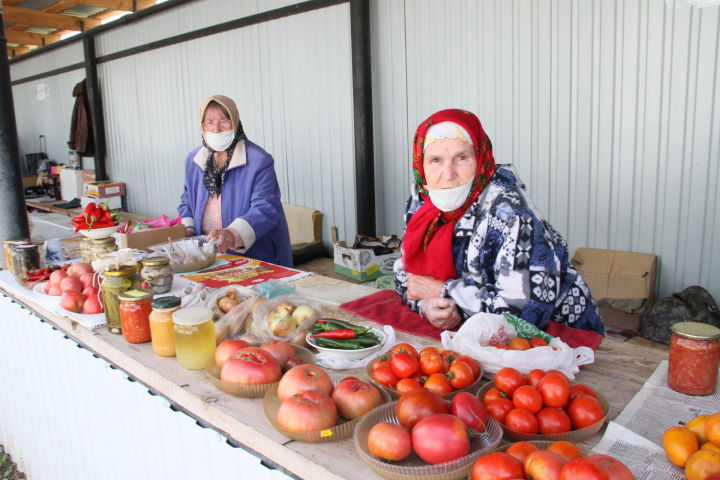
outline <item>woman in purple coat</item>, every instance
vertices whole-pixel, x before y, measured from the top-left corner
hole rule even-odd
[[[292,266],[292,256],[288,229],[281,202],[281,196],[271,156],[260,147],[246,139],[235,102],[228,97],[217,95],[206,98],[201,105],[200,116],[203,144],[190,152],[185,160],[185,184],[178,211],[185,226],[187,236],[203,233],[216,240],[220,252],[230,251],[252,258],[284,266]]]

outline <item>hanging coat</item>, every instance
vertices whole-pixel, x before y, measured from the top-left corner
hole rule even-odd
[[[74,86],[72,94],[75,98],[75,102],[72,114],[71,122],[70,135],[68,143],[69,148],[73,149],[81,156],[94,156],[94,147],[93,136],[89,113],[86,83],[85,79]]]

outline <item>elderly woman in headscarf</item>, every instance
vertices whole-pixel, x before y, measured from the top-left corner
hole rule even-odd
[[[477,312],[499,313],[509,312],[544,329],[551,320],[577,328],[604,333],[603,325],[590,291],[577,270],[569,264],[566,241],[538,212],[511,170],[495,167],[491,143],[476,116],[468,111],[451,109],[437,112],[421,123],[416,132],[413,151],[413,170],[415,181],[406,209],[402,256],[395,263],[396,284],[398,293],[412,309],[425,315],[430,323],[440,328],[452,328]]]
[[[216,241],[219,252],[232,251],[248,257],[284,266],[292,266],[292,256],[288,228],[281,203],[281,195],[273,164],[272,156],[246,138],[235,102],[226,96],[215,95],[204,99],[200,109],[200,124],[202,135],[202,145],[192,150],[185,159],[185,184],[178,211],[186,228],[186,235],[205,234]]]

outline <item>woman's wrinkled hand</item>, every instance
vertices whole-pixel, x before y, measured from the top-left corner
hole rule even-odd
[[[408,274],[407,287],[407,298],[410,300],[423,300],[440,296],[444,283],[429,276],[418,275],[414,274]]]
[[[209,233],[208,236],[211,240],[215,240],[216,246],[219,253],[225,253],[229,249],[235,248],[235,237],[233,233],[228,229],[222,229],[218,230],[215,230]]]
[[[442,297],[432,297],[419,302],[421,314],[425,316],[431,324],[440,329],[449,329],[455,327],[460,323],[461,319],[460,313],[455,302],[450,299]]]
[[[187,237],[191,237],[195,235],[195,231],[194,227],[185,226],[185,236]]]

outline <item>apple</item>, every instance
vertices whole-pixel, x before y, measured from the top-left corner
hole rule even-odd
[[[98,277],[91,272],[87,272],[82,274],[79,278],[82,283],[84,288],[91,286],[95,288],[99,288]]]
[[[284,310],[288,312],[288,314],[292,314],[296,307],[296,305],[291,302],[285,301],[280,303],[275,307],[274,312],[281,312]]]
[[[63,292],[61,296],[60,306],[65,309],[72,312],[79,313],[82,311],[85,300],[85,296],[78,291],[72,290],[68,290]]]
[[[82,314],[96,314],[103,313],[104,309],[102,305],[99,301],[96,294],[87,297],[82,306]]]
[[[524,468],[527,478],[549,480],[559,480],[561,471],[563,467],[567,462],[565,459],[556,453],[545,450],[535,450],[528,455],[524,462]]]
[[[287,310],[279,312],[273,312],[269,314],[268,321],[270,324],[270,330],[272,334],[278,337],[286,337],[292,333],[297,327],[297,325]]]
[[[54,286],[59,286],[61,282],[64,278],[68,277],[68,275],[65,271],[61,270],[57,270],[53,272],[52,272],[49,280],[51,285]]]
[[[221,369],[225,363],[230,356],[237,351],[244,348],[252,346],[251,344],[243,340],[224,340],[217,346],[215,355],[215,359],[216,365]]]
[[[79,292],[83,290],[83,285],[81,281],[75,277],[69,276],[65,278],[60,282],[60,289],[64,292],[70,290],[74,290]]]
[[[94,271],[92,267],[89,263],[80,262],[71,265],[67,270],[67,274],[72,277],[79,278],[86,273],[93,273]]]
[[[299,305],[292,313],[292,317],[298,326],[302,325],[306,320],[313,321],[317,319],[318,315],[316,311],[311,307],[307,305]]]

